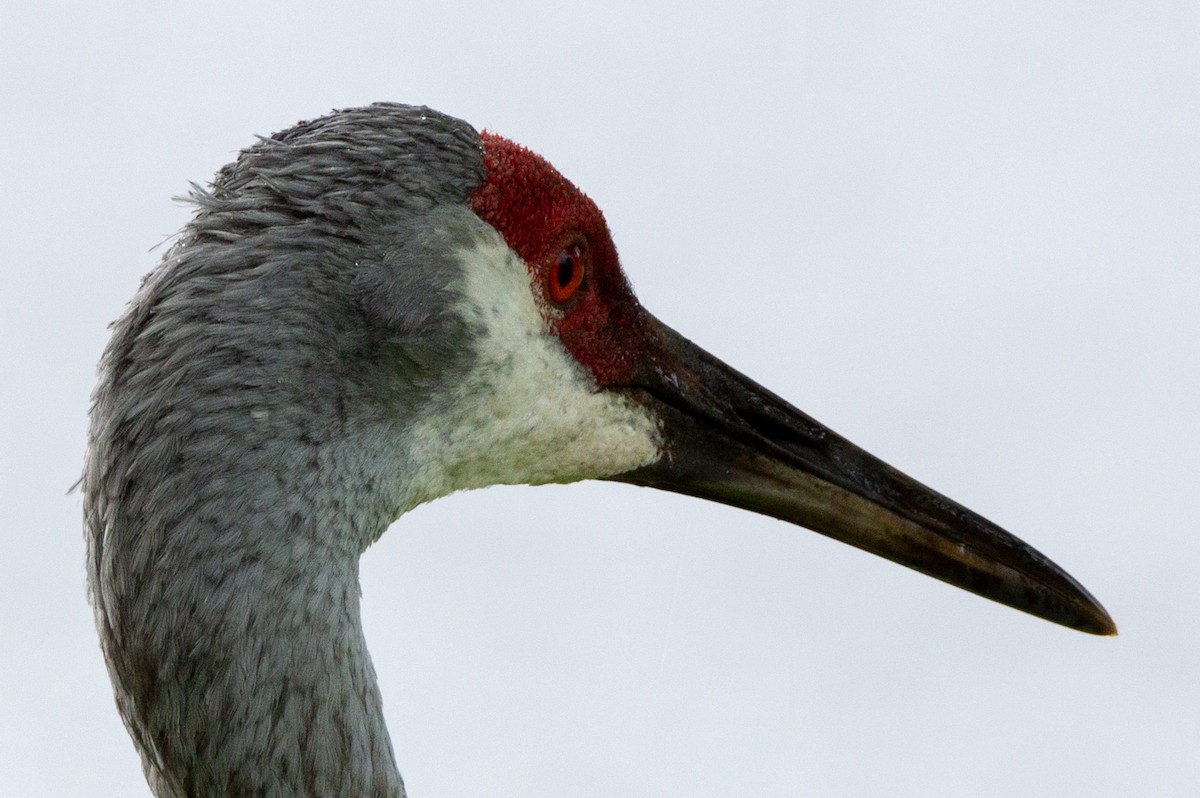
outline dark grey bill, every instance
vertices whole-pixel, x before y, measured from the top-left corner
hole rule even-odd
[[[658,462],[617,476],[612,479],[708,499],[795,523],[995,601],[1081,631],[1103,635],[1116,634],[1116,626],[1104,608],[1077,581],[1041,553],[988,520],[905,475],[835,433],[649,316],[651,353],[623,390],[634,400],[651,407],[661,421],[666,452]]]

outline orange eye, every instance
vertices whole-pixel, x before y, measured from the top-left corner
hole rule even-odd
[[[582,247],[578,244],[572,244],[560,251],[557,262],[550,271],[549,280],[549,296],[555,303],[563,304],[569,301],[577,292],[585,277],[585,257]]]

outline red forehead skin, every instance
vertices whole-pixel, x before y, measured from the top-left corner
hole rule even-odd
[[[603,214],[593,202],[543,158],[511,141],[486,131],[482,134],[486,180],[469,198],[470,209],[500,232],[509,247],[520,255],[530,270],[535,290],[541,290],[558,264],[560,250],[575,239],[586,239],[592,266],[581,288],[561,314],[549,314],[548,323],[570,353],[591,371],[600,387],[627,384],[637,369],[649,332],[643,313],[625,278]]]

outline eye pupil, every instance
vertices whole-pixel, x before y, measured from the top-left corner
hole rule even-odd
[[[557,270],[557,281],[559,286],[564,288],[571,283],[573,274],[575,269],[575,261],[571,253],[564,251],[560,254]]]
[[[563,304],[569,301],[576,293],[580,287],[585,277],[586,263],[584,251],[580,244],[572,244],[559,252],[557,264],[551,269],[547,279],[548,285],[548,293],[552,301],[559,304]]]

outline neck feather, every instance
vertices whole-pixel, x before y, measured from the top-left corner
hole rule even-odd
[[[104,529],[92,551],[93,593],[103,643],[121,713],[141,753],[148,779],[157,796],[277,795],[404,796],[382,713],[381,700],[360,622],[358,560],[363,547],[382,532],[395,511],[366,512],[344,486],[364,479],[312,482],[311,457],[335,458],[338,447],[316,447],[308,454],[293,445],[287,453],[256,449],[275,469],[261,470],[252,455],[241,463],[223,462],[203,476],[189,468],[152,483],[128,481],[121,502],[107,506],[107,519],[91,518],[91,527]],[[206,462],[192,451],[186,459],[194,466]],[[186,501],[164,502],[162,496],[187,496]],[[333,463],[322,474],[345,473]]]

